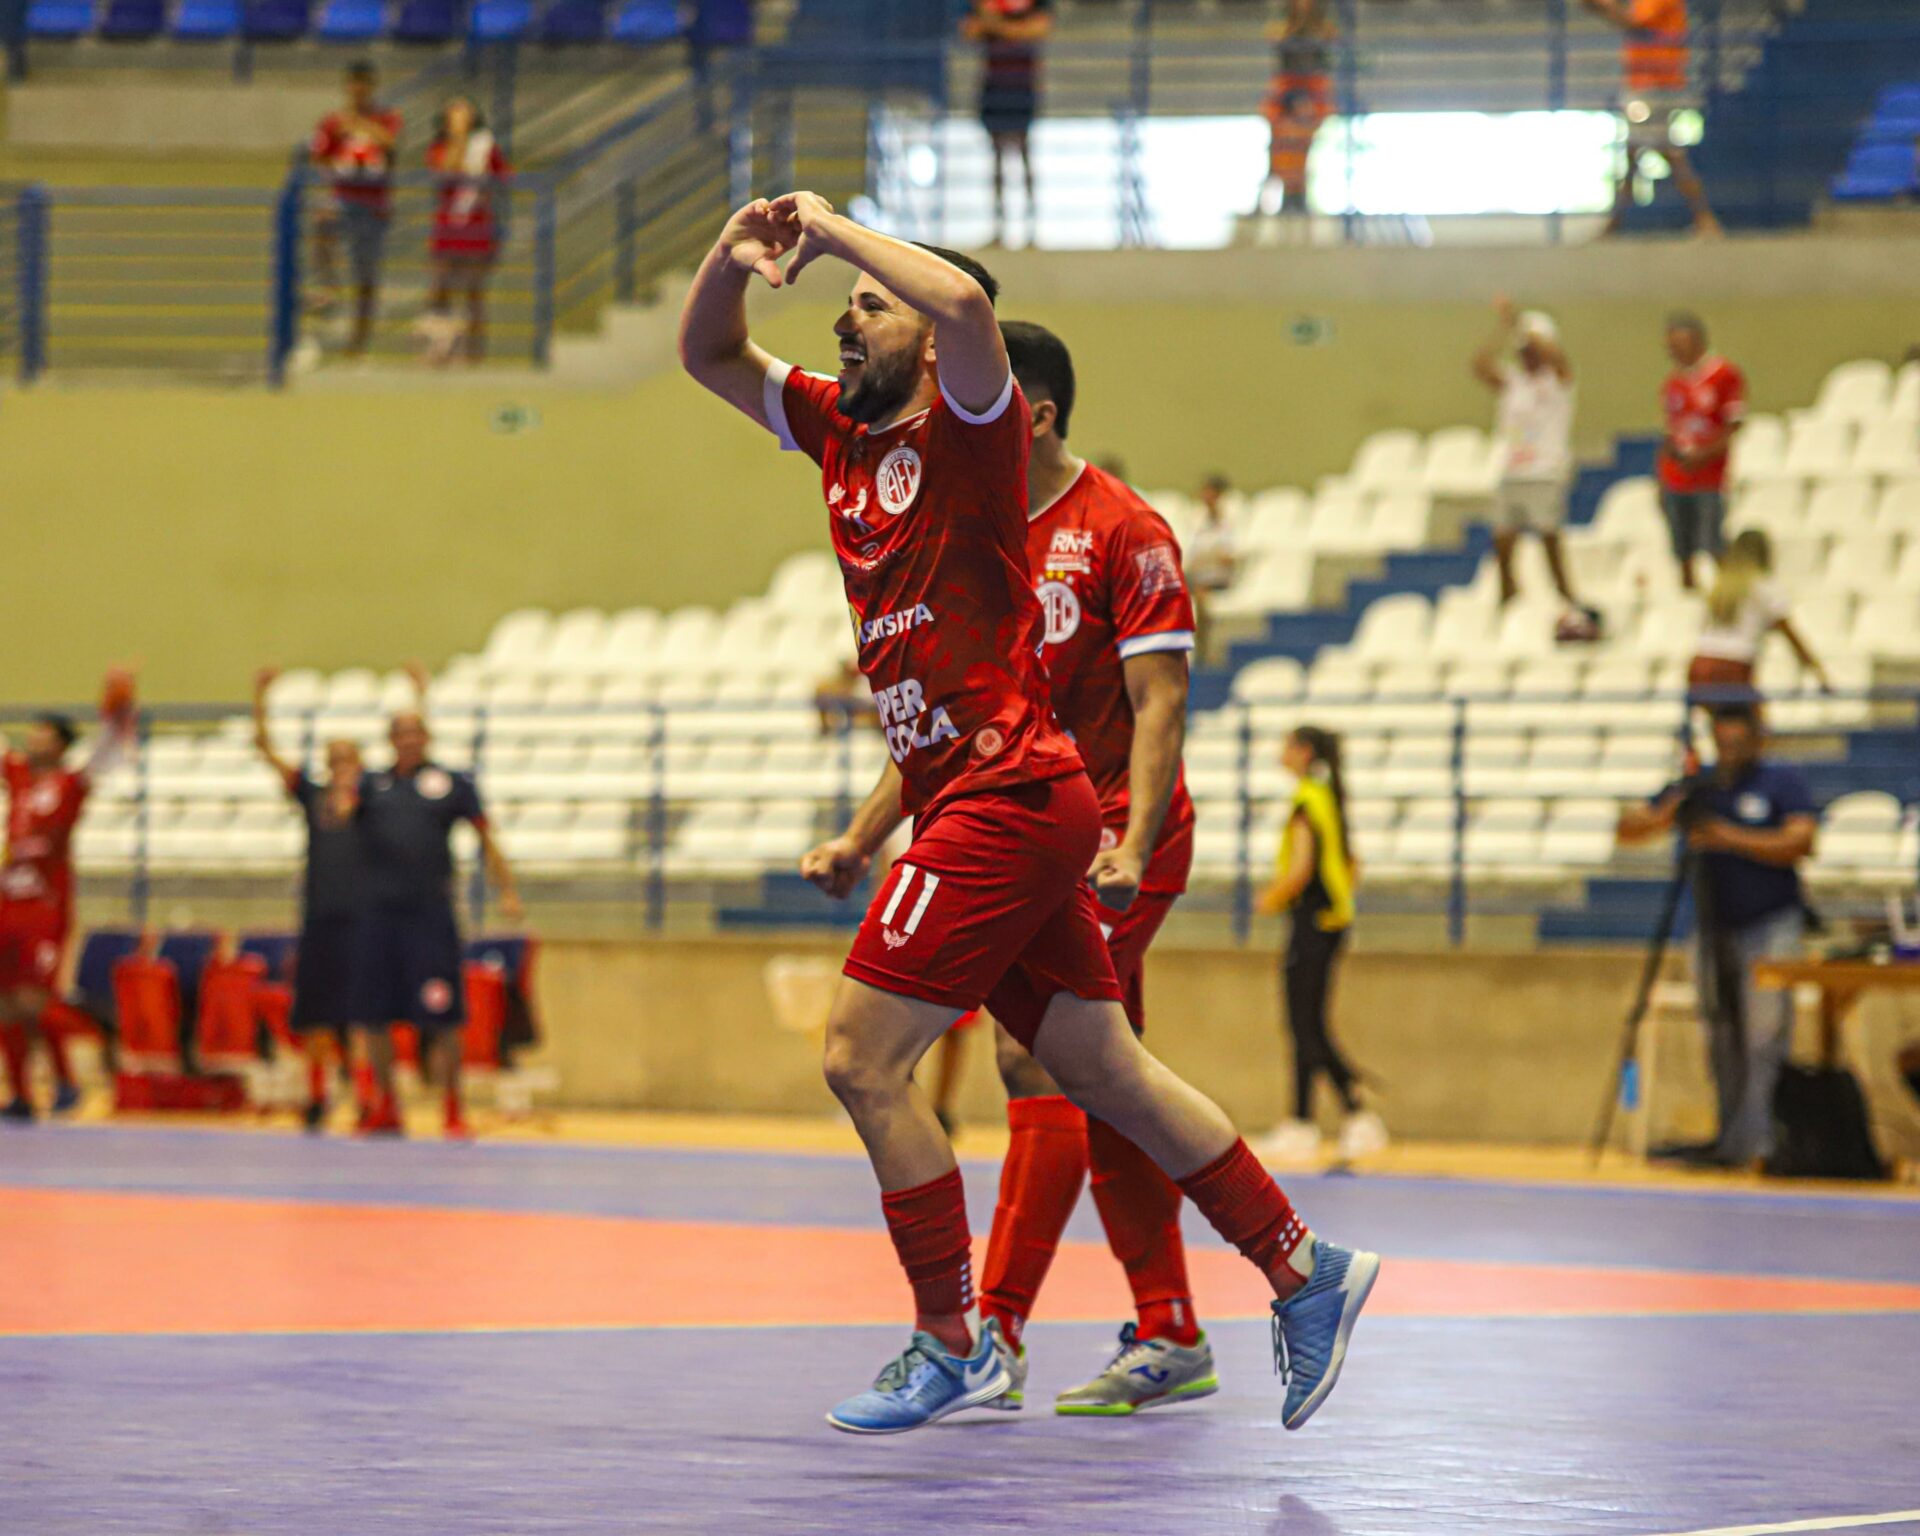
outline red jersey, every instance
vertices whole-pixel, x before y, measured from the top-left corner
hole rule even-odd
[[[1168,524],[1124,482],[1089,463],[1066,491],[1028,522],[1027,552],[1045,621],[1043,658],[1050,676],[1053,708],[1074,739],[1099,795],[1103,819],[1109,830],[1124,831],[1129,811],[1129,773],[1135,721],[1122,666],[1127,657],[1154,651],[1192,652],[1196,617],[1182,572],[1179,546]],[[1158,842],[1163,845],[1186,832],[1195,817],[1182,772],[1176,783]],[[1158,888],[1150,876],[1142,889]]]
[[[362,115],[392,134],[392,144],[383,145],[357,126],[350,127],[347,113],[331,113],[318,124],[311,146],[311,154],[328,168],[336,198],[343,203],[358,203],[386,212],[390,202],[389,185],[394,150],[403,124],[398,112],[375,108]]]
[[[1668,440],[1686,449],[1696,445],[1741,420],[1745,413],[1745,381],[1739,370],[1724,358],[1709,353],[1690,368],[1675,370],[1662,387],[1662,401]],[[1660,484],[1675,492],[1715,491],[1723,486],[1727,464],[1726,449],[1698,464],[1681,464],[1662,446],[1658,464]]]
[[[7,850],[4,866],[0,866],[0,899],[56,902],[64,912],[71,906],[73,877],[70,842],[90,788],[86,775],[61,768],[36,775],[22,754],[8,751],[3,760],[5,781],[9,794]]]
[[[450,144],[436,141],[426,154],[429,168],[444,175],[439,183],[431,247],[438,254],[492,256],[497,246],[497,228],[493,210],[493,183],[509,174],[509,167],[491,134],[481,130],[468,136],[461,164],[453,163]]]
[[[855,627],[860,668],[871,684],[883,733],[903,777],[902,807],[915,815],[952,796],[1080,773],[1083,761],[1051,712],[1046,671],[1039,656],[1044,626],[1026,562],[1026,463],[1030,445],[1029,412],[1012,378],[997,405],[978,418],[960,410],[943,395],[927,411],[874,432],[838,412],[836,381],[775,363],[766,380],[767,419],[785,447],[801,449],[821,465],[832,538]]]

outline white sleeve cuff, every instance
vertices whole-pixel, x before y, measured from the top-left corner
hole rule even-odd
[[[769,428],[777,438],[782,451],[798,451],[799,446],[791,433],[784,402],[784,389],[793,366],[776,359],[771,361],[763,380],[763,409]]]
[[[1121,640],[1117,646],[1118,655],[1123,660],[1138,655],[1156,652],[1190,651],[1194,649],[1194,633],[1190,631],[1169,631],[1134,636]]]
[[[960,420],[973,425],[986,425],[998,420],[1011,403],[1014,387],[1013,375],[1010,370],[1002,389],[994,403],[984,413],[976,414],[961,406],[947,390],[943,379],[940,393],[950,409]]]

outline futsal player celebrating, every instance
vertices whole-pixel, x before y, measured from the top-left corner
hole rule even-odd
[[[1289,1380],[1283,1423],[1300,1426],[1332,1390],[1379,1260],[1316,1239],[1217,1108],[1145,1052],[1129,1027],[1086,874],[1099,850],[1103,815],[1079,754],[1052,714],[1038,649],[1045,633],[1026,558],[1027,465],[1032,425],[993,312],[994,280],[967,257],[896,241],[840,217],[822,197],[802,191],[740,209],[704,261],[683,309],[680,354],[691,376],[821,466],[832,538],[899,786],[898,806],[877,819],[864,806],[844,846],[807,858],[806,874],[845,895],[902,809],[914,817],[914,840],[872,899],[829,1014],[825,1072],[870,1152],[894,1244],[914,1290],[917,1327],[907,1347],[865,1391],[837,1405],[828,1422],[853,1433],[898,1433],[1004,1396],[1015,1385],[999,1323],[975,1310],[966,1211],[954,1153],[911,1074],[920,1057],[962,1013],[984,1002],[1073,1102],[1138,1145],[1267,1277],[1276,1295],[1276,1348]],[[841,257],[860,272],[836,329],[839,378],[806,374],[772,358],[748,337],[744,299],[752,275],[782,288],[819,256]]]
[[[358,744],[347,738],[326,743],[327,778],[321,783],[277,753],[268,728],[267,694],[279,671],[267,666],[256,673],[254,693],[254,745],[301,812],[306,825],[307,843],[302,892],[302,923],[296,951],[291,1023],[308,1063],[308,1101],[302,1116],[308,1131],[324,1129],[332,1056],[344,1048],[353,1010],[351,963],[366,879],[357,814],[363,766]]]
[[[52,999],[71,926],[74,876],[70,841],[94,782],[120,759],[133,737],[135,703],[131,675],[117,670],[108,673],[101,703],[102,734],[89,759],[76,769],[64,762],[77,737],[73,723],[63,715],[44,714],[30,726],[19,749],[6,751],[0,762],[9,796],[5,861],[0,866],[0,1052],[5,1061],[11,1098],[0,1114],[9,1120],[30,1121],[35,1117],[28,1081],[28,1048],[34,1032],[46,1042],[56,1073],[55,1113],[73,1109],[79,1096],[60,1036],[44,1020]]]
[[[517,922],[522,912],[514,876],[489,827],[473,777],[441,767],[428,756],[429,731],[419,712],[401,712],[389,722],[394,766],[360,780],[357,811],[367,872],[367,897],[357,922],[352,961],[355,1022],[375,1071],[374,1105],[362,1129],[381,1135],[401,1132],[393,1075],[392,1022],[410,1022],[419,1030],[423,1063],[438,1078],[445,1095],[445,1132],[450,1139],[468,1137],[460,1093],[461,1036],[466,1017],[460,934],[454,908],[452,830],[463,820],[479,835],[481,852],[506,917]]]

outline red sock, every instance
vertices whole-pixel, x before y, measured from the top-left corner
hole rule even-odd
[[[1304,1278],[1288,1261],[1310,1232],[1279,1187],[1242,1141],[1238,1139],[1218,1158],[1176,1182],[1218,1232],[1267,1275],[1279,1297],[1290,1295],[1304,1283]]]
[[[0,1056],[4,1056],[6,1074],[11,1099],[24,1101],[29,1098],[28,1083],[27,1040],[25,1032],[21,1026],[10,1024],[0,1024]]]
[[[969,1227],[960,1172],[956,1169],[937,1179],[911,1189],[883,1193],[883,1208],[893,1243],[914,1292],[917,1328],[932,1334],[957,1353],[970,1354],[973,1345],[966,1315],[974,1305]]]
[[[999,1320],[1004,1335],[1016,1348],[1088,1172],[1087,1116],[1062,1095],[1009,1099],[1010,1146],[1003,1166],[998,1202],[985,1263],[982,1314]]]
[[[39,1031],[44,1040],[57,1082],[62,1085],[72,1084],[74,1080],[71,1063],[63,1031],[44,1013],[38,1021]]]
[[[377,1111],[379,1096],[373,1068],[369,1062],[361,1060],[353,1064],[351,1074],[356,1103],[363,1113],[371,1115]]]
[[[1114,1254],[1125,1268],[1138,1313],[1138,1336],[1143,1339],[1166,1338],[1184,1347],[1196,1343],[1200,1332],[1192,1303],[1179,1212],[1183,1197],[1179,1187],[1139,1149],[1104,1122],[1092,1119],[1087,1126],[1093,1197]]]
[[[464,1124],[461,1094],[457,1088],[451,1088],[446,1091],[444,1106],[446,1124],[451,1127]]]

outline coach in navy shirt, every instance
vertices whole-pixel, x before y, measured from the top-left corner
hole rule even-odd
[[[390,728],[394,767],[361,778],[358,814],[368,881],[354,957],[355,1019],[368,1034],[380,1095],[368,1129],[396,1134],[401,1126],[393,1094],[391,1022],[410,1022],[419,1030],[424,1064],[431,1063],[445,1089],[448,1134],[465,1135],[459,1095],[461,1029],[466,1017],[460,936],[454,910],[455,863],[451,846],[452,831],[462,820],[473,825],[505,916],[518,921],[521,911],[513,875],[490,830],[473,777],[441,766],[428,757],[429,735],[421,715],[409,712],[394,716]]]
[[[1715,710],[1712,725],[1717,761],[1696,792],[1685,835],[1697,861],[1696,979],[1718,1095],[1719,1134],[1709,1160],[1739,1166],[1767,1156],[1772,1149],[1772,1099],[1791,1041],[1793,1010],[1791,990],[1760,989],[1753,984],[1753,963],[1765,957],[1795,957],[1803,948],[1805,916],[1798,865],[1814,852],[1817,811],[1805,779],[1795,769],[1763,758],[1764,732],[1753,705],[1734,705]],[[1618,828],[1622,841],[1646,840],[1673,827],[1686,795],[1683,785],[1672,785],[1647,805],[1627,809]]]

